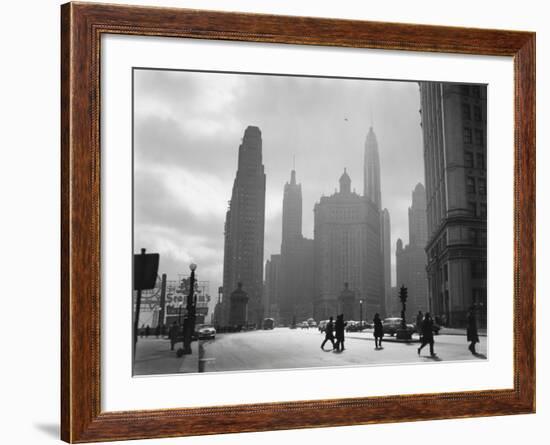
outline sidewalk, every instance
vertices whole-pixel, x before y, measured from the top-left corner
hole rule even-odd
[[[346,332],[346,338],[350,338],[374,341],[373,333],[373,329],[367,329],[360,332]],[[383,342],[407,343],[416,342],[420,341],[418,333],[413,333],[411,340],[400,340],[395,337],[397,336],[392,336],[385,334],[383,338]],[[439,332],[439,334],[434,336],[437,338],[438,335],[447,335],[466,336],[466,329],[452,328],[442,327]],[[486,329],[481,329],[477,331],[479,337],[487,337]]]
[[[460,328],[441,327],[440,334],[441,335],[462,335],[466,336],[466,329]],[[486,337],[487,335],[486,329],[478,329],[478,336],[481,336]]]

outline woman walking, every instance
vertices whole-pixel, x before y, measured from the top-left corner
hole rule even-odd
[[[324,345],[325,345],[327,341],[330,341],[334,350],[335,346],[334,341],[334,330],[333,317],[331,316],[329,321],[328,322],[325,327],[325,338],[321,345],[321,349],[325,350],[324,349]]]
[[[422,333],[421,345],[417,351],[419,356],[424,346],[429,344],[430,348],[430,354],[432,357],[436,355],[434,352],[434,348],[433,325],[433,321],[430,314],[426,312],[421,328],[421,335]]]
[[[470,309],[468,313],[467,320],[467,341],[471,343],[468,347],[472,354],[476,354],[475,348],[477,343],[479,342],[479,338],[477,328],[477,324],[475,314],[473,309]]]
[[[383,326],[379,313],[376,313],[373,320],[374,328],[375,350],[382,349],[382,348],[381,344],[383,335]]]

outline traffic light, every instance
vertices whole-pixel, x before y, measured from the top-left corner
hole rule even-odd
[[[399,292],[399,298],[402,303],[405,303],[408,297],[408,292],[407,288],[402,285]]]

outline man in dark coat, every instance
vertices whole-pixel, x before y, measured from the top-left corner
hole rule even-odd
[[[430,344],[430,355],[435,357],[434,348],[433,323],[433,321],[429,313],[426,313],[421,327],[421,336],[422,334],[421,345],[417,351],[419,355],[424,346]]]
[[[334,328],[333,317],[331,316],[328,323],[326,324],[325,329],[325,338],[321,345],[321,349],[324,349],[324,345],[325,345],[327,341],[330,341],[334,350],[335,345],[334,342]]]
[[[177,338],[179,331],[179,325],[174,321],[171,326],[170,326],[168,335],[171,343],[171,350],[174,350],[174,345],[176,344]]]
[[[422,311],[419,310],[419,311],[416,317],[416,328],[418,333],[421,334],[421,327],[423,319],[423,315]]]
[[[479,342],[479,338],[477,328],[477,324],[475,315],[473,309],[468,312],[467,321],[467,341],[471,343],[468,348],[474,355],[476,354],[475,347],[477,342]]]
[[[338,351],[342,351],[345,349],[344,347],[345,331],[345,327],[347,323],[344,322],[344,314],[341,314],[337,316],[337,318],[335,324],[336,347],[337,352]]]
[[[383,326],[382,322],[378,313],[376,313],[373,320],[374,327],[375,349],[382,349],[381,343],[383,335]]]

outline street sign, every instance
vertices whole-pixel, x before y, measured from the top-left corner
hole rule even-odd
[[[159,253],[151,254],[141,254],[134,254],[134,290],[146,290],[155,288],[157,278],[159,262]]]

